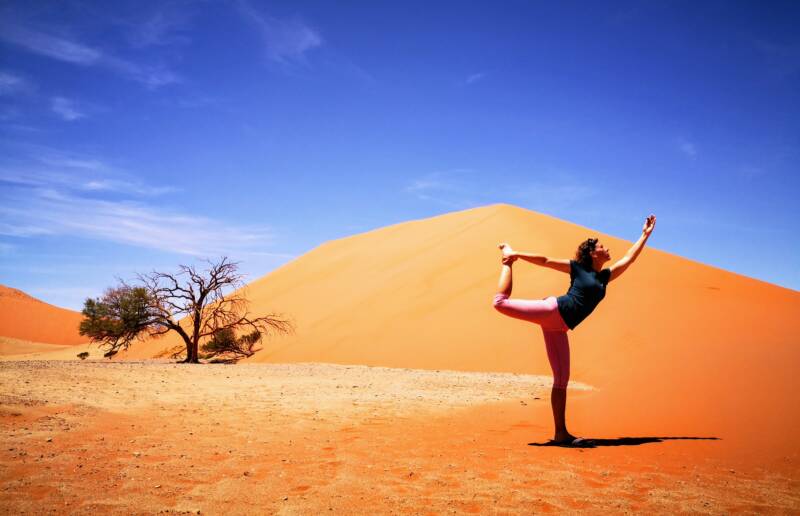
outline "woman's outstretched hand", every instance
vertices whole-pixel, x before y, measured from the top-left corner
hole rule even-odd
[[[647,218],[645,222],[642,230],[644,235],[649,236],[652,232],[655,226],[656,219],[655,215],[650,214]]]

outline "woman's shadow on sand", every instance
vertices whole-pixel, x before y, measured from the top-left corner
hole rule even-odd
[[[533,442],[527,444],[530,446],[550,446],[574,448],[595,448],[605,446],[630,446],[662,442],[668,440],[721,440],[717,437],[621,437],[613,439],[600,439],[586,438],[584,443],[577,445],[573,445],[569,443],[557,443],[553,441],[549,441],[540,443]]]

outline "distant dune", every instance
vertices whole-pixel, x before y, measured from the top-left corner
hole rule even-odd
[[[296,334],[270,340],[251,362],[325,362],[396,367],[551,374],[539,327],[500,315],[491,305],[500,267],[497,242],[508,241],[514,248],[570,259],[580,241],[595,235],[611,250],[612,262],[622,257],[633,243],[542,214],[508,205],[493,205],[400,224],[325,243],[246,287],[255,313],[279,311],[295,318]],[[635,264],[608,286],[606,298],[586,321],[570,334],[573,380],[593,385],[598,391],[567,406],[571,428],[631,435],[711,435],[733,439],[745,449],[758,440],[752,452],[800,450],[793,436],[800,427],[800,400],[797,379],[800,350],[796,314],[800,313],[800,293],[646,247]],[[538,298],[566,293],[570,277],[558,271],[516,262],[513,297]],[[171,337],[133,346],[127,357],[150,357],[181,342]],[[646,213],[631,222],[630,239],[638,238]],[[669,225],[669,219],[659,219],[656,232]],[[548,421],[547,407],[540,417]]]
[[[57,307],[41,301],[19,290],[5,286],[0,285],[0,336],[27,342],[19,343],[19,348],[14,347],[13,341],[6,341],[0,349],[0,354],[19,353],[27,353],[33,351],[41,351],[45,349],[41,344],[73,345],[89,342],[87,338],[79,335],[78,329],[81,318],[81,313]]]

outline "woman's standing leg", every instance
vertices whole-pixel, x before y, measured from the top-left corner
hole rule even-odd
[[[568,338],[566,331],[542,329],[544,336],[548,358],[553,371],[554,381],[551,393],[551,403],[555,426],[554,441],[559,442],[570,442],[576,439],[566,428],[565,415],[567,392],[570,370],[570,354]]]

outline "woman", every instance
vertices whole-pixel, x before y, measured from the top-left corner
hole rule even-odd
[[[620,276],[637,258],[655,226],[655,215],[650,215],[645,221],[641,236],[624,257],[609,268],[602,267],[611,257],[609,251],[594,238],[589,238],[578,247],[574,260],[554,259],[539,255],[514,251],[507,243],[498,244],[502,254],[502,267],[497,294],[494,299],[494,307],[505,315],[539,324],[543,332],[548,357],[554,376],[551,398],[551,402],[555,426],[555,433],[552,444],[572,446],[591,446],[591,441],[573,436],[567,430],[565,422],[566,390],[569,378],[570,357],[567,331],[572,330],[592,312],[605,295],[606,285]],[[519,259],[570,274],[570,287],[566,295],[557,298],[552,296],[539,300],[509,299],[512,289],[512,263]]]

